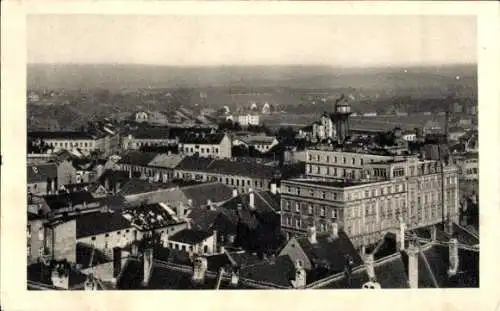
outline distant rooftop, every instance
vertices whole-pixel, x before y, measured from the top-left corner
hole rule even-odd
[[[374,183],[378,181],[351,181],[331,180],[327,180],[312,178],[295,178],[293,179],[284,180],[283,182],[289,182],[307,184],[312,185],[316,185],[328,187],[342,188],[361,185],[366,184]]]

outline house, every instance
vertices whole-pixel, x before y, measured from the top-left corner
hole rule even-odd
[[[187,252],[192,255],[204,255],[208,256],[219,252],[217,241],[217,232],[208,232],[200,230],[194,229],[184,229],[169,237],[168,242],[168,248],[172,249],[181,250]]]
[[[55,193],[57,189],[58,185],[58,176],[57,165],[53,163],[45,163],[41,164],[27,164],[27,189],[28,193],[37,194],[42,194],[40,195]]]
[[[200,157],[219,158],[231,158],[231,146],[232,148],[231,140],[228,135],[224,133],[205,134],[187,134],[180,138],[179,143],[179,149],[180,153],[189,156],[196,155]]]
[[[121,159],[117,163],[117,164],[121,171],[126,171],[130,173],[130,177],[138,176],[142,178],[153,178],[155,177],[152,171],[148,166],[148,165],[159,153],[149,152],[133,151],[129,151],[122,155]]]
[[[255,190],[269,190],[274,180],[280,178],[281,174],[277,167],[257,163],[254,161],[238,161],[226,159],[211,159],[191,157],[186,157],[175,167],[175,177],[181,179],[187,180],[208,181],[217,181],[242,192],[247,192],[251,188]]]
[[[238,146],[242,145],[248,148],[252,147],[259,151],[259,152],[264,153],[269,152],[275,146],[279,144],[279,142],[276,137],[272,136],[265,136],[249,135],[245,137],[238,137],[233,140],[232,145],[234,146]]]
[[[344,271],[346,259],[352,261],[354,265],[362,264],[362,260],[346,233],[334,227],[331,233],[317,234],[315,227],[311,227],[308,232],[308,236],[296,237],[291,237],[279,253],[279,256],[288,255],[293,262],[300,262],[312,280],[314,275],[318,280],[328,275],[332,275]]]
[[[139,127],[138,129],[130,131],[128,135],[123,136],[121,145],[123,150],[137,150],[142,147],[159,146],[172,146],[177,144],[178,142],[177,138],[171,136],[171,132],[168,128],[164,127]]]

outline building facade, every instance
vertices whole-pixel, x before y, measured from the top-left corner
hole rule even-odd
[[[436,224],[446,219],[456,222],[458,218],[458,176],[456,167],[447,165],[442,168],[437,161],[417,161],[388,162],[384,164],[374,164],[366,168],[371,176],[368,180],[347,182],[312,179],[304,179],[286,180],[281,182],[281,218],[282,230],[289,235],[305,235],[309,227],[315,226],[319,232],[329,232],[333,223],[337,223],[349,236],[356,246],[372,243],[380,239],[387,232],[396,230],[402,220],[408,228],[413,228]]]
[[[200,157],[211,158],[231,158],[231,149],[232,145],[231,140],[227,134],[221,133],[214,133],[216,134],[196,135],[191,135],[181,138],[179,142],[179,152],[185,155],[190,156],[196,155]]]
[[[393,156],[389,156],[370,153],[363,153],[347,152],[334,149],[329,146],[325,146],[306,150],[306,176],[313,177],[331,179],[345,179],[343,178],[360,179],[362,176],[364,164],[377,161],[384,161],[393,159]]]
[[[255,125],[259,125],[260,121],[260,118],[258,114],[245,114],[247,115],[242,115],[238,116],[237,121],[241,126]]]

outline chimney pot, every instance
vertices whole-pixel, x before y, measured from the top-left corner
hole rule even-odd
[[[376,278],[374,268],[374,255],[372,254],[366,254],[365,256],[365,260],[364,262],[367,273],[370,280],[370,281],[374,281]]]
[[[411,243],[409,247],[406,251],[408,255],[408,276],[410,288],[418,288],[418,278],[419,274],[418,263],[419,249],[413,244],[415,243]]]
[[[249,192],[249,206],[251,210],[255,209],[255,195],[252,189],[250,189]]]
[[[238,191],[235,187],[235,189],[233,189],[232,196],[233,198],[238,196]]]
[[[275,183],[271,183],[270,188],[271,186],[271,190],[270,190],[272,194],[277,194],[277,184]]]

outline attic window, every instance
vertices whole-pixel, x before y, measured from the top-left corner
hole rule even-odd
[[[291,247],[295,247],[295,243],[293,243],[292,242]]]

